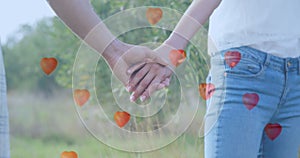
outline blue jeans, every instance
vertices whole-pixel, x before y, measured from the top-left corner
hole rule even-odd
[[[9,148],[9,137],[8,118],[8,114],[6,92],[6,87],[5,74],[3,60],[2,52],[0,47],[0,158],[8,158],[10,157]]]
[[[211,96],[207,101],[207,111],[205,117],[205,158],[297,158],[298,152],[300,145],[300,57],[296,58],[282,58],[245,46],[241,47],[233,48],[216,53],[211,58],[211,68],[206,81],[215,87],[208,92]]]

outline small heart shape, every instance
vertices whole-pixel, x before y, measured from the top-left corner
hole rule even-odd
[[[117,111],[114,116],[114,119],[117,125],[122,128],[123,127],[127,124],[130,119],[130,114],[126,112],[121,112]]]
[[[199,90],[201,97],[205,100],[209,99],[213,94],[215,90],[215,86],[211,83],[201,83],[199,86]]]
[[[90,96],[90,94],[88,90],[84,89],[76,89],[74,92],[74,95],[75,103],[76,101],[77,105],[82,106],[87,102]]]
[[[60,158],[78,158],[78,156],[76,152],[72,151],[64,151],[63,153],[62,151]]]
[[[42,58],[40,62],[40,65],[45,74],[49,75],[56,69],[58,62],[56,58]]]
[[[172,64],[177,67],[178,66],[185,61],[186,55],[185,51],[183,50],[171,50],[169,54],[169,58]]]
[[[232,68],[234,67],[240,62],[241,58],[241,53],[237,51],[229,51],[225,53],[225,60],[227,64],[228,65],[230,65],[228,66]]]
[[[272,141],[276,139],[280,134],[282,130],[282,126],[280,124],[276,123],[274,124],[271,123],[267,124],[264,130],[266,134]]]
[[[158,8],[148,8],[146,12],[146,17],[148,21],[151,25],[154,25],[160,21],[163,15],[163,13],[162,9]]]
[[[243,95],[243,102],[244,104],[248,110],[252,110],[257,104],[259,100],[259,95],[255,93],[247,93]]]

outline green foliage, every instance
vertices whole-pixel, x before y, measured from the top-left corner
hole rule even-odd
[[[67,29],[59,19],[55,18],[45,19],[38,21],[35,27],[26,25],[22,26],[20,30],[22,38],[20,40],[12,39],[8,40],[6,44],[3,47],[5,63],[7,73],[8,89],[26,89],[37,90],[46,89],[46,91],[50,92],[59,85],[67,88],[71,83],[69,78],[71,73],[70,69],[72,66],[76,49],[79,45],[79,41],[72,32]],[[43,74],[40,67],[40,60],[44,57],[56,57],[59,61],[58,69],[52,74],[49,77]]]
[[[41,19],[34,26],[26,25],[21,26],[18,34],[9,39],[4,45],[2,45],[4,54],[7,76],[8,86],[9,90],[13,89],[34,90],[42,90],[47,92],[51,92],[57,88],[70,88],[72,81],[72,70],[77,51],[81,43],[81,42],[57,17]],[[150,1],[138,0],[133,1],[131,0],[92,0],[91,2],[95,10],[100,17],[104,19],[120,11],[130,8],[142,6],[156,6],[167,7],[184,12],[192,1],[190,0],[182,0],[178,1],[172,0],[154,0]],[[120,36],[119,39],[127,43],[138,44],[146,42],[162,42],[169,36],[170,31],[152,28],[145,28],[131,31]],[[55,72],[48,76],[43,73],[40,68],[39,63],[42,57],[55,57],[59,60],[59,65]],[[98,61],[98,67],[105,69],[105,71],[101,71],[101,80],[102,78],[107,84],[110,80],[109,70],[105,62]],[[100,88],[108,87],[104,85],[100,85]],[[188,50],[192,50],[189,45]],[[137,42],[137,37],[139,37]]]

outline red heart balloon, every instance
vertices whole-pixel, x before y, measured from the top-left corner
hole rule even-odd
[[[201,83],[199,86],[199,88],[200,96],[205,100],[209,99],[213,94],[215,90],[215,86],[211,83]]]
[[[258,94],[254,93],[247,93],[243,95],[243,102],[244,104],[248,110],[252,110],[257,104],[259,100],[259,98]]]
[[[228,65],[230,65],[228,66],[232,68],[234,67],[238,64],[241,59],[241,55],[240,52],[236,51],[229,51],[225,53],[225,60],[227,64]]]
[[[163,11],[159,8],[148,8],[146,12],[146,17],[148,21],[151,25],[154,25],[160,21],[163,15]]]
[[[58,62],[56,58],[42,58],[40,62],[40,65],[45,74],[49,75],[56,69]]]
[[[62,151],[60,158],[78,158],[78,156],[76,152],[72,151],[64,151],[63,153]]]
[[[123,127],[127,124],[130,119],[130,114],[126,112],[121,112],[117,111],[114,116],[114,119],[117,125],[122,128]]]
[[[90,96],[90,94],[88,90],[84,89],[76,89],[74,92],[74,95],[75,103],[76,101],[77,105],[82,106],[87,102]]]
[[[272,141],[276,139],[280,134],[282,130],[282,126],[280,124],[276,123],[274,124],[271,123],[267,124],[264,130],[266,134]]]
[[[178,66],[182,63],[183,63],[186,57],[186,54],[184,50],[171,50],[169,54],[169,58],[172,64],[177,67]]]

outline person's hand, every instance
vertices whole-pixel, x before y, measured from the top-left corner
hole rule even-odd
[[[131,68],[127,71],[130,75],[130,77],[129,81],[127,85],[127,89],[129,92],[133,92],[130,97],[130,100],[133,102],[137,100],[139,97],[142,102],[148,99],[152,93],[165,87],[169,86],[171,76],[173,72],[174,67],[170,65],[169,66],[165,65],[162,65],[158,63],[147,63],[137,71],[137,69]],[[172,50],[172,48],[164,44],[155,50],[156,54],[161,56],[163,61],[167,61],[170,59],[167,59],[170,51]]]
[[[125,85],[128,83],[131,74],[142,68],[147,64],[155,63],[161,65],[167,65],[165,61],[158,57],[156,53],[152,50],[146,47],[142,46],[137,46],[124,43],[118,40],[115,40],[106,48],[103,54],[104,57],[110,66],[111,69],[118,79]]]
[[[170,80],[171,74],[172,76],[172,71],[169,67],[156,63],[148,63],[139,70],[131,75],[128,84],[127,89],[129,92],[133,92],[130,97],[131,102],[137,101],[135,100],[140,97],[140,99],[142,102],[146,100],[150,97],[150,95],[156,91],[166,87],[169,86]]]

